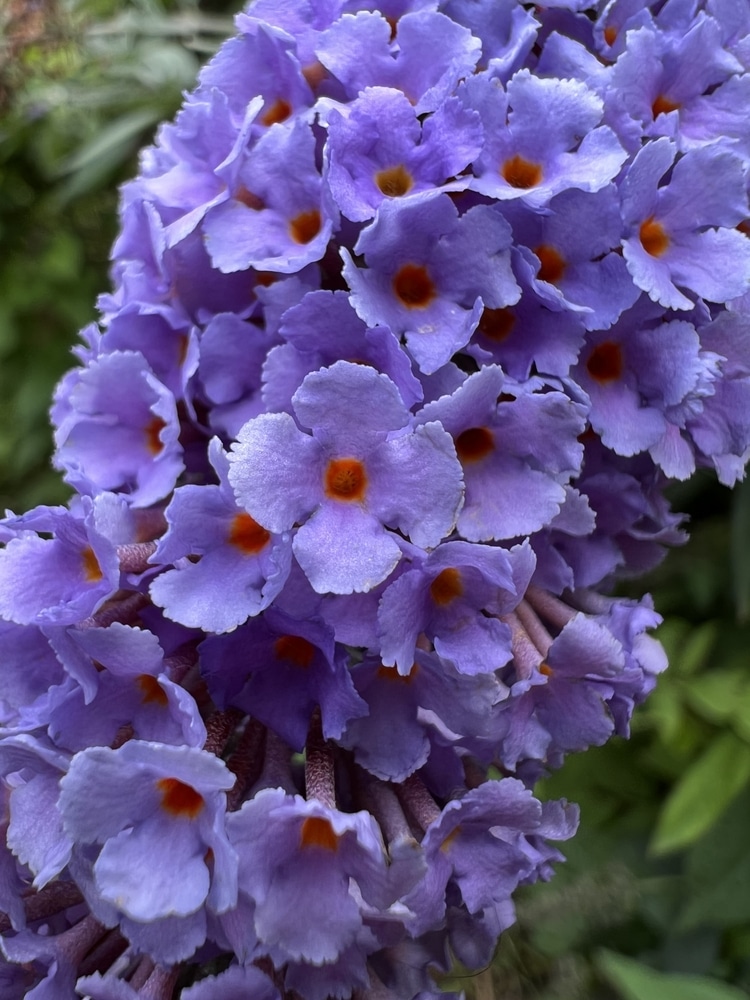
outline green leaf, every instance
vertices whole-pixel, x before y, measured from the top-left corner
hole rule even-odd
[[[730,723],[737,734],[750,744],[750,678],[745,686],[744,691],[739,694],[734,705],[734,710],[730,717]]]
[[[721,630],[721,625],[720,621],[710,620],[696,628],[692,629],[682,647],[677,654],[672,664],[673,669],[683,676],[691,675],[704,666]]]
[[[607,950],[602,950],[594,958],[598,970],[624,1000],[748,1000],[743,991],[714,979],[702,976],[661,973],[634,960]]]
[[[750,478],[747,478],[735,488],[731,517],[731,546],[730,555],[733,590],[737,620],[742,623],[750,621],[750,560],[746,557],[750,550]]]
[[[750,856],[747,849],[748,821],[750,814],[750,788],[746,788],[733,802],[713,828],[690,849],[684,867],[687,881],[680,915],[673,923],[680,932],[709,925],[724,928],[737,924],[747,924],[750,932]]]
[[[74,154],[60,168],[60,173],[72,173],[100,161],[115,162],[123,159],[130,150],[132,142],[145,130],[157,122],[161,114],[160,108],[140,108],[124,115],[99,130],[95,138]]]
[[[715,723],[724,723],[735,714],[737,702],[750,685],[750,677],[745,667],[729,670],[716,670],[692,678],[684,684],[688,703],[693,709],[704,718]]]
[[[650,848],[653,854],[664,854],[692,843],[712,826],[732,800],[750,779],[750,746],[731,732],[725,732],[717,737],[690,767],[672,790],[660,814]]]
[[[686,930],[708,924],[723,926],[728,926],[750,922],[750,856],[745,856],[721,879],[705,887],[703,891],[692,896],[681,916],[679,925],[681,929]]]
[[[651,726],[659,735],[664,744],[677,743],[683,728],[685,717],[685,710],[680,687],[672,682],[672,678],[668,675],[661,680],[649,698],[647,706],[638,717],[642,720],[647,719]]]

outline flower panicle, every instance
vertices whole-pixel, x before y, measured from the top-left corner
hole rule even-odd
[[[388,0],[381,11],[353,0],[293,4],[255,0],[143,159],[139,175],[123,187],[111,291],[54,398],[55,464],[75,493],[68,507],[41,507],[0,521],[1,815],[0,946],[7,989],[115,1000],[425,999],[436,996],[433,975],[453,960],[481,968],[513,918],[517,886],[549,878],[578,822],[576,806],[535,798],[533,784],[572,754],[629,732],[630,717],[666,665],[651,601],[608,598],[613,579],[646,571],[686,535],[663,487],[706,466],[731,486],[750,456],[750,274],[748,17],[714,4],[667,10],[660,2],[497,4],[472,0]]]

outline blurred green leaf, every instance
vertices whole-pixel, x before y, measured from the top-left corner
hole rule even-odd
[[[657,855],[667,853],[691,844],[713,825],[732,800],[750,780],[750,746],[730,731],[718,736],[689,768],[670,793],[661,811],[650,846],[651,852]]]
[[[680,927],[686,929],[708,925],[729,926],[750,921],[750,855],[746,855],[720,879],[691,896],[690,900],[681,917]]]
[[[719,724],[729,721],[735,715],[738,701],[743,699],[750,687],[750,672],[746,669],[738,668],[729,670],[718,670],[707,672],[691,678],[685,683],[684,688],[688,702],[695,711],[711,722]]]
[[[655,729],[664,744],[676,743],[684,729],[684,722],[685,710],[681,692],[677,685],[661,680],[650,697],[647,708],[641,716],[641,720],[648,719],[651,728]]]
[[[140,84],[154,91],[164,87],[180,90],[193,84],[199,68],[199,64],[195,57],[181,45],[163,40],[159,41],[149,39],[139,44],[137,52],[137,61],[133,69],[134,75]]]
[[[742,991],[710,978],[701,976],[664,974],[631,959],[607,950],[603,950],[595,956],[595,964],[605,978],[625,1000],[748,1000]]]
[[[742,623],[750,621],[750,477],[735,487],[731,515],[731,536],[732,544],[730,554],[732,584],[737,620]]]
[[[681,930],[710,925],[725,927],[750,921],[750,855],[748,851],[748,818],[750,814],[750,789],[746,789],[731,804],[720,819],[692,848],[687,856],[686,871],[685,901],[677,923]]]
[[[678,648],[671,652],[670,659],[670,664],[673,670],[683,676],[688,676],[694,674],[703,667],[716,642],[722,627],[718,621],[710,620],[697,627],[691,627],[684,641]]]
[[[60,165],[59,170],[61,174],[72,173],[99,161],[118,162],[127,154],[133,142],[144,130],[157,122],[160,116],[159,108],[143,108],[121,116],[110,124],[100,129],[95,138],[84,146]]]
[[[745,687],[744,691],[739,695],[735,704],[731,719],[732,726],[738,734],[745,740],[750,743],[750,682]]]

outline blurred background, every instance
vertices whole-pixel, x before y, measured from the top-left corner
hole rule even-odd
[[[518,924],[502,937],[493,966],[477,974],[457,970],[442,984],[477,1000],[737,1000],[750,996],[750,487],[728,492],[705,471],[673,491],[673,505],[691,517],[691,540],[647,579],[621,586],[622,594],[650,591],[665,620],[659,634],[672,663],[649,702],[636,713],[631,737],[568,759],[563,769],[541,784],[541,796],[566,797],[582,805],[579,835],[565,846],[568,859],[551,884],[529,887],[518,895]],[[116,233],[117,184],[136,173],[138,149],[151,141],[157,123],[173,115],[201,65],[231,31],[239,0],[0,0],[0,503],[18,512],[36,504],[65,502],[67,491],[49,465],[51,441],[47,412],[54,384],[72,362],[70,351],[78,329],[95,318],[95,296],[108,288],[108,251]]]

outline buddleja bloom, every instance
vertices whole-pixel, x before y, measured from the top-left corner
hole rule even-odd
[[[396,536],[386,529],[397,529],[417,545],[432,549],[453,530],[462,499],[461,472],[450,437],[438,422],[410,428],[411,418],[393,382],[370,367],[341,362],[308,376],[291,400],[297,421],[311,433],[301,431],[290,414],[261,415],[244,426],[231,456],[230,481],[242,506],[264,527],[275,532],[289,531],[298,524],[293,541],[293,553],[316,591],[341,594],[370,590],[392,573],[402,553]]]
[[[454,959],[480,969],[513,919],[516,887],[549,878],[577,824],[576,806],[537,800],[532,786],[573,753],[629,733],[630,717],[666,665],[651,601],[606,597],[619,572],[635,577],[686,537],[663,489],[707,466],[731,486],[750,458],[749,19],[731,2],[557,1],[530,9],[519,0],[382,0],[254,0],[171,124],[164,125],[123,193],[110,290],[54,397],[55,463],[75,493],[67,507],[43,507],[0,520],[0,909],[0,995],[124,1000],[431,1000]]]

